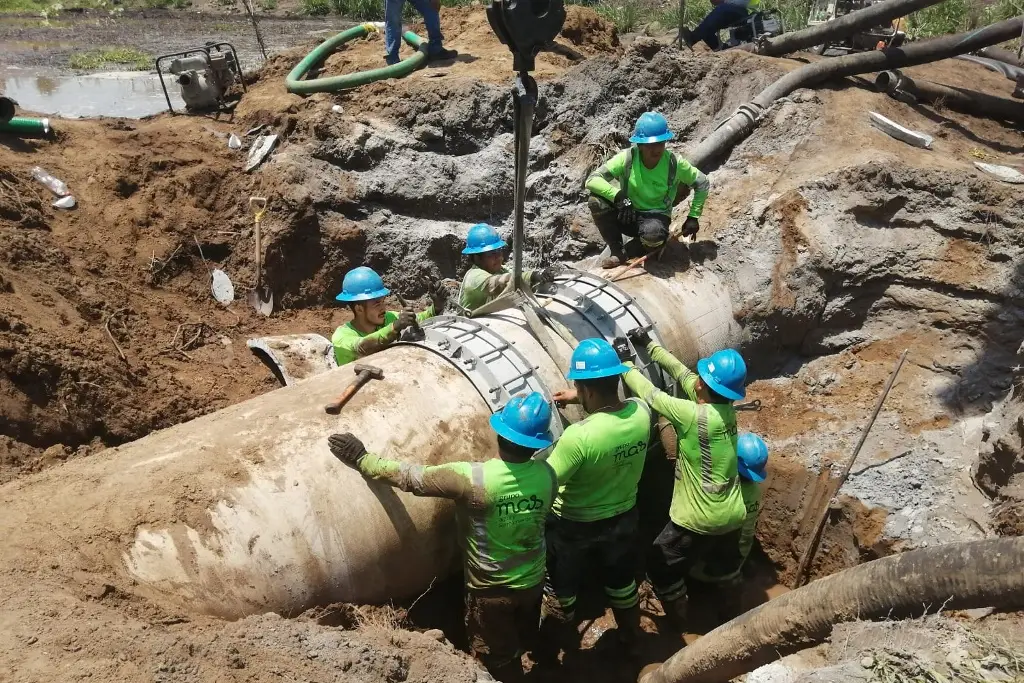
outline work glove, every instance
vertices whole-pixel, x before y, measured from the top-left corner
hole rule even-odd
[[[616,337],[613,341],[612,345],[617,354],[620,361],[625,362],[633,360],[632,350],[626,338],[624,337]]]
[[[617,193],[614,204],[618,212],[618,220],[620,224],[627,225],[633,225],[636,221],[636,215],[631,200],[629,199],[627,191],[624,188]]]
[[[442,314],[448,302],[449,297],[449,293],[448,289],[443,282],[438,282],[433,284],[429,287],[428,292],[435,315]]]
[[[637,328],[627,333],[629,339],[635,347],[647,349],[646,348],[652,342],[648,329],[642,328]]]
[[[354,468],[358,469],[360,460],[366,455],[367,451],[363,443],[355,436],[351,433],[346,433],[342,434],[333,434],[328,437],[329,448],[334,456],[344,463]]]
[[[416,316],[414,311],[410,306],[405,306],[401,311],[397,320],[394,324],[394,329],[396,332],[400,332],[415,325],[416,321]]]
[[[533,288],[540,285],[554,282],[554,270],[549,267],[545,268],[542,268],[532,271],[530,278],[530,283]]]
[[[687,217],[683,224],[682,231],[682,236],[692,238],[697,235],[699,228],[699,221],[696,217]]]

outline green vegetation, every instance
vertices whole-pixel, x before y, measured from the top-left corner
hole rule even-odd
[[[267,11],[272,11],[278,8],[278,0],[259,0],[258,5],[262,10]]]
[[[69,68],[83,70],[94,70],[110,65],[115,65],[132,70],[145,70],[151,67],[153,63],[153,57],[133,48],[119,47],[94,50],[72,55],[69,60]]]
[[[1024,13],[1024,0],[946,0],[939,4],[914,13],[904,20],[904,28],[911,38],[917,39],[965,31],[1016,16]],[[594,3],[583,0],[567,0],[575,4],[587,5],[616,25],[620,33],[634,32],[656,22],[668,31],[679,25],[679,5],[675,0],[598,0]],[[761,7],[775,13],[781,18],[785,31],[794,31],[806,26],[811,0],[762,0]],[[685,24],[692,29],[711,10],[710,0],[686,0]]]
[[[45,18],[54,16],[64,9],[74,9],[81,8],[93,10],[105,10],[112,14],[117,14],[125,10],[154,8],[183,9],[191,6],[191,0],[123,0],[119,5],[115,5],[109,0],[66,0],[62,2],[54,2],[54,0],[0,0],[0,14],[31,14],[41,16]]]
[[[331,4],[330,0],[301,0],[301,8],[304,13],[311,16],[321,16],[329,14],[331,11]]]

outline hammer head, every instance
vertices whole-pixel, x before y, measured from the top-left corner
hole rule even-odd
[[[383,380],[384,374],[382,369],[365,363],[355,363],[353,368],[357,376],[361,376],[367,380],[372,379]]]

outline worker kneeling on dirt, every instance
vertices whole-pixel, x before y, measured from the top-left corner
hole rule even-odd
[[[722,48],[719,36],[719,32],[737,23],[759,8],[761,0],[711,0],[712,9],[694,30],[683,29],[682,39],[687,45],[692,46],[703,40],[711,50],[716,51]]]
[[[629,648],[635,647],[640,631],[640,615],[635,574],[637,567],[634,544],[638,531],[637,488],[644,467],[652,421],[651,409],[640,399],[632,398],[624,401],[619,398],[620,376],[628,370],[611,345],[604,339],[585,339],[574,349],[567,378],[574,382],[574,389],[556,393],[554,399],[561,404],[580,403],[589,416],[581,422],[568,427],[547,459],[558,479],[559,491],[547,523],[548,573],[542,641],[552,650],[544,654],[550,662],[561,648],[568,653],[578,650],[579,640],[575,624],[575,604],[585,574],[598,574],[614,613],[621,641]]]
[[[693,188],[694,194],[690,204],[689,215],[682,227],[682,236],[694,237],[699,229],[699,221],[710,186],[707,176],[680,156],[666,150],[666,142],[674,137],[664,116],[656,112],[647,112],[640,117],[630,138],[631,147],[618,153],[598,167],[587,179],[586,188],[591,194],[588,204],[595,224],[610,250],[610,255],[602,264],[604,268],[614,268],[626,259],[623,236],[634,238],[629,244],[630,256],[638,256],[662,247],[669,238],[672,207],[686,195],[677,193],[680,184]]]
[[[629,334],[634,345],[645,347],[653,360],[673,377],[684,390],[687,398],[675,398],[657,388],[640,372],[633,367],[623,378],[627,386],[670,422],[677,436],[677,447],[674,488],[669,513],[670,520],[652,545],[647,558],[648,575],[667,615],[681,627],[686,615],[688,601],[686,580],[691,569],[699,559],[714,563],[720,556],[734,553],[735,537],[728,535],[742,526],[746,515],[738,474],[736,413],[731,402],[744,398],[746,369],[743,359],[736,350],[726,349],[698,361],[696,374],[650,338],[646,330],[641,328]],[[624,339],[615,340],[621,351],[629,352]]]
[[[556,494],[555,474],[545,461],[532,459],[536,452],[554,443],[550,432],[551,408],[540,393],[513,397],[500,413],[492,415],[489,422],[497,435],[498,457],[482,462],[458,462],[435,466],[413,465],[368,453],[360,440],[350,433],[329,436],[331,453],[370,479],[380,480],[414,495],[445,498],[456,501],[463,537],[468,637],[472,651],[497,679],[505,681],[522,677],[520,657],[536,638],[540,616],[545,562],[544,522]]]
[[[739,435],[737,442],[737,466],[742,497],[746,512],[746,517],[740,530],[734,533],[736,541],[733,554],[723,553],[720,558],[709,558],[700,562],[689,572],[693,578],[707,583],[730,584],[737,582],[740,578],[742,568],[748,557],[754,542],[757,523],[761,507],[762,491],[761,485],[767,477],[766,466],[768,458],[768,447],[760,436],[748,432]]]
[[[470,228],[462,254],[469,256],[472,265],[464,278],[460,292],[460,304],[469,313],[513,289],[513,275],[504,265],[505,258],[504,249],[507,244],[492,226],[481,223]],[[544,283],[552,282],[554,277],[553,271],[549,267],[524,272],[523,278],[531,288]]]
[[[428,319],[444,306],[447,291],[441,286],[430,291],[432,302],[425,311],[416,314],[410,306],[405,306],[401,312],[387,311],[383,299],[391,292],[384,285],[380,276],[370,268],[361,265],[345,274],[341,293],[335,299],[347,303],[353,314],[353,319],[335,330],[332,339],[336,362],[340,366],[381,350],[396,341],[403,330],[413,326],[416,322]]]

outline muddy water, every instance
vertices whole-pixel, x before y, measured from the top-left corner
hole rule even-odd
[[[0,20],[0,92],[18,102],[21,111],[72,118],[111,116],[138,118],[166,111],[167,104],[157,76],[151,72],[113,72],[117,65],[106,65],[101,74],[72,71],[67,64],[73,55],[104,47],[131,47],[153,57],[199,47],[210,41],[234,44],[244,69],[258,67],[263,61],[250,24],[243,16],[211,16],[182,12],[148,10],[114,17],[104,13],[64,14],[50,21],[29,17],[5,17]],[[260,19],[261,32],[270,55],[298,45],[310,45],[350,25],[347,21],[335,18],[325,19],[266,17]],[[168,91],[175,109],[182,105],[177,86],[168,81]]]
[[[168,105],[158,77],[152,73],[122,72],[93,74],[86,76],[4,75],[0,71],[0,91],[17,101],[22,110],[69,118],[110,117],[139,118],[166,111]],[[176,84],[170,78],[167,92],[176,111],[184,106]]]

